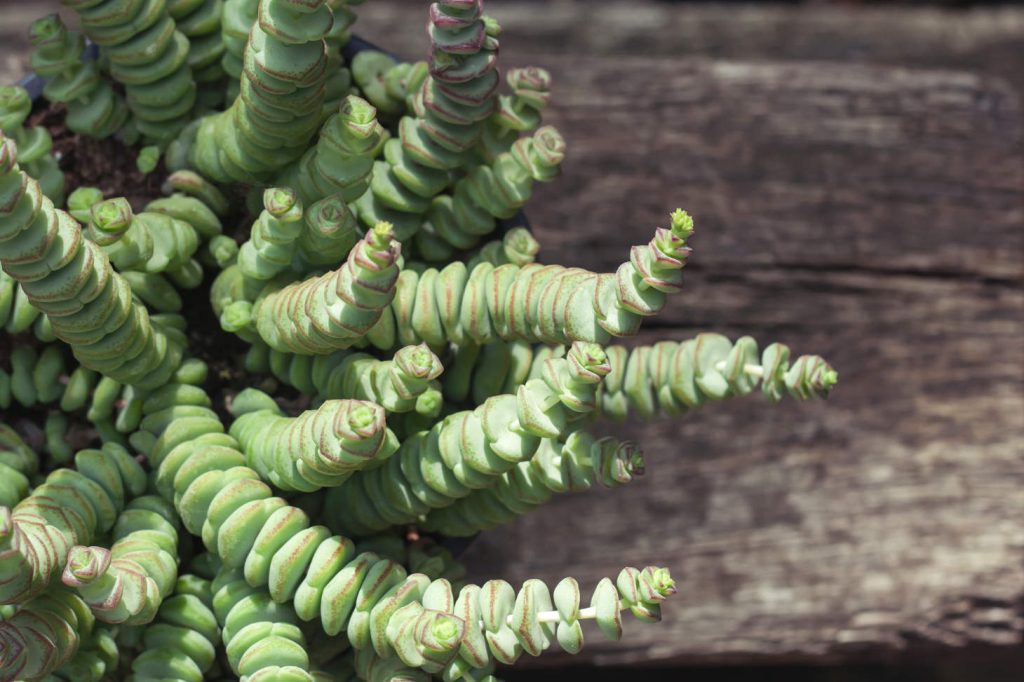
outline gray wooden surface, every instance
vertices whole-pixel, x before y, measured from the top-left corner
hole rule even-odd
[[[628,622],[624,641],[605,645],[595,634],[579,660],[596,663],[846,661],[928,656],[982,646],[1020,648],[1024,634],[1024,157],[1021,98],[1024,56],[1024,11],[973,11],[683,7],[643,2],[596,3],[566,2],[494,2],[487,8],[503,21],[502,61],[550,68],[556,85],[550,120],[563,130],[570,146],[563,179],[539,189],[529,211],[548,261],[611,269],[678,204],[695,214],[698,227],[684,292],[640,339],[684,338],[702,329],[790,343],[795,352],[820,352],[840,371],[840,385],[828,403],[771,406],[753,397],[642,427],[607,429],[637,438],[648,454],[648,476],[622,490],[565,497],[503,529],[483,535],[467,556],[479,578],[578,575],[588,588],[626,564],[667,563],[682,587],[657,627]],[[360,32],[410,57],[423,51],[421,3],[370,1],[362,10]],[[23,10],[4,7],[0,66],[15,62],[7,32],[45,3]],[[555,654],[535,664],[566,662]]]

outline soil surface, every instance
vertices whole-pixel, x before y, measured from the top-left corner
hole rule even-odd
[[[36,109],[29,119],[29,125],[33,127],[41,125],[47,127],[53,140],[53,153],[65,175],[65,186],[67,196],[80,186],[91,186],[100,189],[106,197],[121,196],[127,198],[135,211],[141,211],[147,202],[161,195],[160,187],[166,175],[162,165],[150,174],[142,174],[135,165],[138,149],[127,146],[114,136],[101,140],[71,132],[64,124],[65,108],[63,104],[47,102],[41,99]]]

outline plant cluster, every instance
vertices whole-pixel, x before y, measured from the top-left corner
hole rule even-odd
[[[557,645],[572,654],[583,647],[582,621],[593,619],[606,638],[621,637],[623,611],[653,622],[676,586],[665,567],[625,568],[586,597],[576,580],[469,583],[443,541],[501,525],[565,492],[626,485],[646,470],[637,445],[602,435],[600,418],[676,416],[705,404],[761,390],[771,400],[825,396],[837,374],[818,356],[791,357],[787,347],[712,334],[627,348],[612,342],[633,335],[680,290],[694,223],[681,209],[634,247],[615,273],[535,263],[538,246],[519,213],[537,183],[555,179],[566,150],[559,132],[541,124],[551,80],[542,68],[510,69],[503,89],[497,68],[499,25],[482,13],[482,0],[439,0],[429,6],[429,59],[404,64],[379,51],[348,49],[355,0],[64,0],[82,34],[49,15],[31,25],[32,67],[46,79],[45,98],[63,108],[65,126],[79,136],[116,139],[137,151],[138,170],[165,178],[165,194],[139,206],[87,186],[69,193],[47,129],[28,124],[32,101],[18,85],[0,88],[0,409],[0,679],[95,681],[113,679],[198,681],[233,675],[245,680],[492,680],[497,667]],[[82,59],[90,42],[99,47],[98,59]]]

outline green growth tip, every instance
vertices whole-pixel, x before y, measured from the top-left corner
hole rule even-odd
[[[92,223],[95,228],[103,232],[110,233],[122,232],[128,229],[133,218],[133,213],[128,201],[124,198],[119,197],[103,201],[93,206],[92,211]]]
[[[77,586],[85,585],[93,581],[103,574],[109,564],[110,556],[109,551],[98,547],[92,547],[76,546],[71,550],[62,580],[66,584]]]
[[[344,100],[340,109],[340,113],[345,120],[356,125],[366,125],[372,122],[376,119],[377,111],[370,103],[360,97],[350,96]]]
[[[685,211],[681,209],[676,209],[671,215],[671,231],[677,236],[684,240],[688,239],[694,232],[694,225],[692,217]]]
[[[460,629],[453,618],[442,616],[436,619],[432,627],[432,635],[438,643],[442,645],[451,644],[459,638]]]
[[[390,222],[384,221],[380,221],[372,228],[369,242],[374,246],[382,248],[386,248],[390,243],[393,238],[394,231],[393,226]]]
[[[281,188],[270,188],[265,191],[264,196],[264,206],[269,213],[275,217],[281,217],[285,215],[295,207],[299,200],[298,196],[295,191],[286,187]]]
[[[220,323],[223,330],[233,333],[236,333],[250,326],[252,322],[252,304],[247,301],[234,301],[227,305],[222,312],[220,318]]]
[[[30,25],[29,32],[30,42],[35,43],[47,40],[57,34],[62,29],[62,24],[57,14],[51,14],[36,20]]]
[[[672,578],[668,568],[658,568],[653,571],[653,587],[661,596],[666,598],[676,593],[676,589],[675,582]]]
[[[352,429],[358,431],[364,430],[374,425],[377,417],[376,410],[366,405],[359,405],[350,411],[349,416],[349,424]]]

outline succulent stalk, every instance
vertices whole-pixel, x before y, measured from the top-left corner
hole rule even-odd
[[[270,372],[281,381],[319,400],[342,399],[366,400],[380,404],[390,415],[413,411],[435,418],[439,406],[440,384],[437,380],[443,369],[439,359],[426,345],[402,347],[390,360],[380,360],[368,354],[342,350],[327,355],[309,356],[297,355],[266,349],[266,365],[260,371]]]
[[[273,602],[267,593],[246,583],[240,571],[223,567],[212,581],[213,605],[231,670],[243,679],[282,679],[291,682],[313,682],[305,639],[294,613],[286,606]]]
[[[125,125],[130,113],[122,97],[114,91],[110,82],[101,72],[97,61],[82,61],[86,43],[80,33],[68,30],[56,13],[34,21],[29,30],[29,38],[34,48],[30,63],[36,73],[48,79],[43,91],[44,96],[50,101],[63,103],[67,109],[65,124],[74,132],[101,139],[111,136]]]
[[[328,492],[325,513],[330,524],[358,536],[365,536],[392,526],[414,522],[432,510],[447,507],[478,489],[492,487],[519,463],[534,458],[544,440],[567,436],[596,405],[596,390],[608,370],[606,355],[598,345],[576,343],[564,359],[552,360],[545,368],[543,377],[526,382],[514,395],[499,395],[488,398],[480,407],[452,414],[429,430],[408,438],[387,465],[359,473],[341,486]]]
[[[95,243],[82,239],[81,227],[69,214],[55,209],[49,199],[42,196],[38,183],[18,168],[14,144],[0,133],[0,262],[6,272],[20,283],[30,302],[49,317],[55,335],[70,345],[81,364],[126,383],[133,383],[142,387],[162,385],[181,362],[182,346],[180,341],[161,327],[152,324],[144,307],[132,302],[129,287],[122,277],[112,270],[107,257]]]
[[[620,442],[613,438],[596,439],[584,431],[575,431],[563,442],[544,440],[533,458],[518,463],[513,469],[505,473],[493,487],[474,491],[450,506],[431,511],[424,520],[423,528],[452,537],[469,536],[511,521],[549,501],[554,494],[588,490],[597,482],[608,488],[624,485],[644,473],[644,459],[638,448],[631,442]]]
[[[196,85],[188,62],[190,41],[177,27],[165,3],[148,0],[60,0],[64,6],[75,12],[85,34],[98,45],[109,62],[109,73],[112,78],[125,86],[126,102],[135,119],[134,124],[146,139],[164,145],[170,142],[188,122],[196,97]]]
[[[420,82],[409,82],[409,89],[412,93],[413,111],[399,122],[399,135],[384,145],[384,160],[375,162],[370,188],[357,202],[359,219],[369,228],[381,221],[393,223],[397,238],[403,242],[419,230],[433,198],[442,193],[452,180],[450,172],[460,167],[480,136],[483,121],[494,112],[499,77],[496,68],[498,44],[496,23],[483,17],[483,0],[440,0],[431,4],[428,31],[432,43],[428,70],[419,72]]]
[[[316,144],[304,153],[301,158],[285,168],[274,182],[294,188],[307,205],[333,195],[345,202],[351,202],[366,192],[374,167],[374,161],[387,137],[387,132],[378,122],[375,109],[363,99],[350,94],[340,102],[334,114],[329,117],[320,131]]]
[[[546,70],[534,67],[510,69],[506,77],[507,82],[512,91],[512,95],[503,95],[498,98],[498,108],[485,123],[480,141],[480,156],[484,163],[492,163],[503,153],[511,150],[522,133],[535,130],[540,126],[542,113],[546,108],[550,99],[551,76]]]
[[[253,315],[255,328],[262,340],[276,350],[307,354],[324,354],[354,345],[376,324],[393,297],[398,271],[396,263],[400,250],[389,224],[381,223],[376,226],[353,248],[344,264],[336,270],[262,295],[256,303]]]
[[[377,109],[379,114],[390,121],[406,112],[410,81],[421,83],[422,74],[428,71],[427,62],[419,62],[415,65],[404,62],[396,62],[395,58],[379,50],[362,50],[353,57],[351,65],[351,74],[353,79],[365,98]]]
[[[757,342],[752,337],[743,337],[733,342],[719,334],[703,333],[683,342],[667,341],[627,348],[615,344],[606,348],[611,370],[598,392],[598,410],[604,415],[620,421],[629,418],[651,419],[661,416],[678,415],[712,402],[748,395],[760,387],[765,397],[774,402],[787,395],[799,400],[827,397],[837,381],[837,374],[822,357],[813,355],[801,356],[791,363],[789,348],[782,344],[772,343],[759,355]],[[565,356],[565,347],[535,347],[523,342],[515,341],[461,349],[442,381],[446,399],[457,402],[507,391],[530,378],[539,376],[549,358]]]
[[[51,152],[53,144],[49,131],[43,127],[24,127],[31,108],[31,100],[27,91],[21,86],[0,86],[0,129],[16,143],[20,165],[30,176],[37,179],[44,194],[56,204],[64,203],[64,175]]]
[[[269,188],[263,194],[263,210],[251,228],[249,239],[241,245],[238,255],[238,266],[246,277],[258,280],[269,280],[290,267],[296,251],[296,242],[303,229],[303,206],[296,193],[288,188]]]
[[[300,157],[320,126],[327,64],[324,38],[330,30],[333,20],[332,15],[324,0],[260,0],[257,20],[250,30],[243,59],[240,94],[226,111],[204,117],[199,124],[189,155],[190,163],[205,176],[217,182],[256,182],[270,178],[278,168]]]
[[[61,579],[64,584],[76,590],[100,621],[115,624],[137,625],[150,622],[155,616],[163,598],[169,595],[177,577],[178,540],[177,521],[172,506],[157,496],[144,496],[134,499],[119,516],[113,530],[113,544],[109,550],[102,547],[77,545],[71,549]]]
[[[139,682],[154,682],[168,678],[168,671],[181,680],[201,679],[214,665],[216,658],[216,648],[220,641],[220,630],[216,616],[212,609],[212,589],[210,581],[194,574],[187,574],[178,577],[172,596],[163,601],[154,621],[141,633],[144,650],[131,661],[133,679]]]
[[[225,101],[230,106],[237,98],[240,90],[240,81],[244,66],[244,53],[250,31],[257,19],[259,7],[259,0],[224,0],[221,27],[221,40],[225,48],[220,65],[228,77]]]
[[[458,260],[439,270],[431,268],[418,272],[405,268],[398,278],[394,300],[368,338],[379,349],[422,342],[438,348],[449,342],[461,345],[469,343],[488,344],[498,340],[515,340],[568,345],[577,340],[605,345],[613,338],[636,335],[643,318],[660,313],[670,295],[681,290],[682,271],[691,250],[686,244],[693,231],[692,218],[679,209],[672,214],[670,229],[659,228],[648,244],[633,246],[628,260],[613,274],[596,274],[581,269],[531,263],[494,266],[486,262],[477,263],[471,272]]]
[[[224,99],[225,79],[226,74],[220,62],[226,46],[221,38],[221,22],[223,7],[221,0],[168,0],[168,13],[175,22],[177,29],[189,40],[189,46],[187,62],[192,72],[197,85],[197,96],[196,109],[201,112],[221,105]]]
[[[282,490],[311,492],[321,488],[338,486],[359,470],[379,465],[394,453],[398,446],[397,438],[386,426],[384,408],[370,402],[357,400],[328,400],[315,410],[309,410],[294,418],[286,417],[269,396],[254,389],[246,389],[236,397],[233,406],[236,418],[229,432],[238,442],[248,464],[264,478]]]
[[[776,343],[767,346],[759,357],[757,343],[752,337],[742,337],[734,343],[722,335],[705,333],[681,343],[665,341],[649,346],[641,346],[628,350],[620,346],[609,347],[608,351],[613,369],[603,387],[601,398],[601,412],[620,420],[632,416],[649,419],[661,414],[674,415],[699,407],[705,403],[748,394],[760,384],[763,395],[776,402],[786,395],[801,400],[827,396],[837,381],[837,374],[822,357],[811,355],[801,356],[791,363],[789,347]]]
[[[449,260],[453,249],[468,249],[497,228],[497,220],[512,218],[529,199],[535,182],[547,182],[557,178],[565,152],[565,144],[561,135],[552,127],[547,126],[536,131],[532,137],[522,138],[514,142],[511,150],[498,154],[491,164],[472,167],[465,177],[456,182],[450,195],[436,197],[428,210],[426,227],[416,235],[419,251],[429,260]]]

